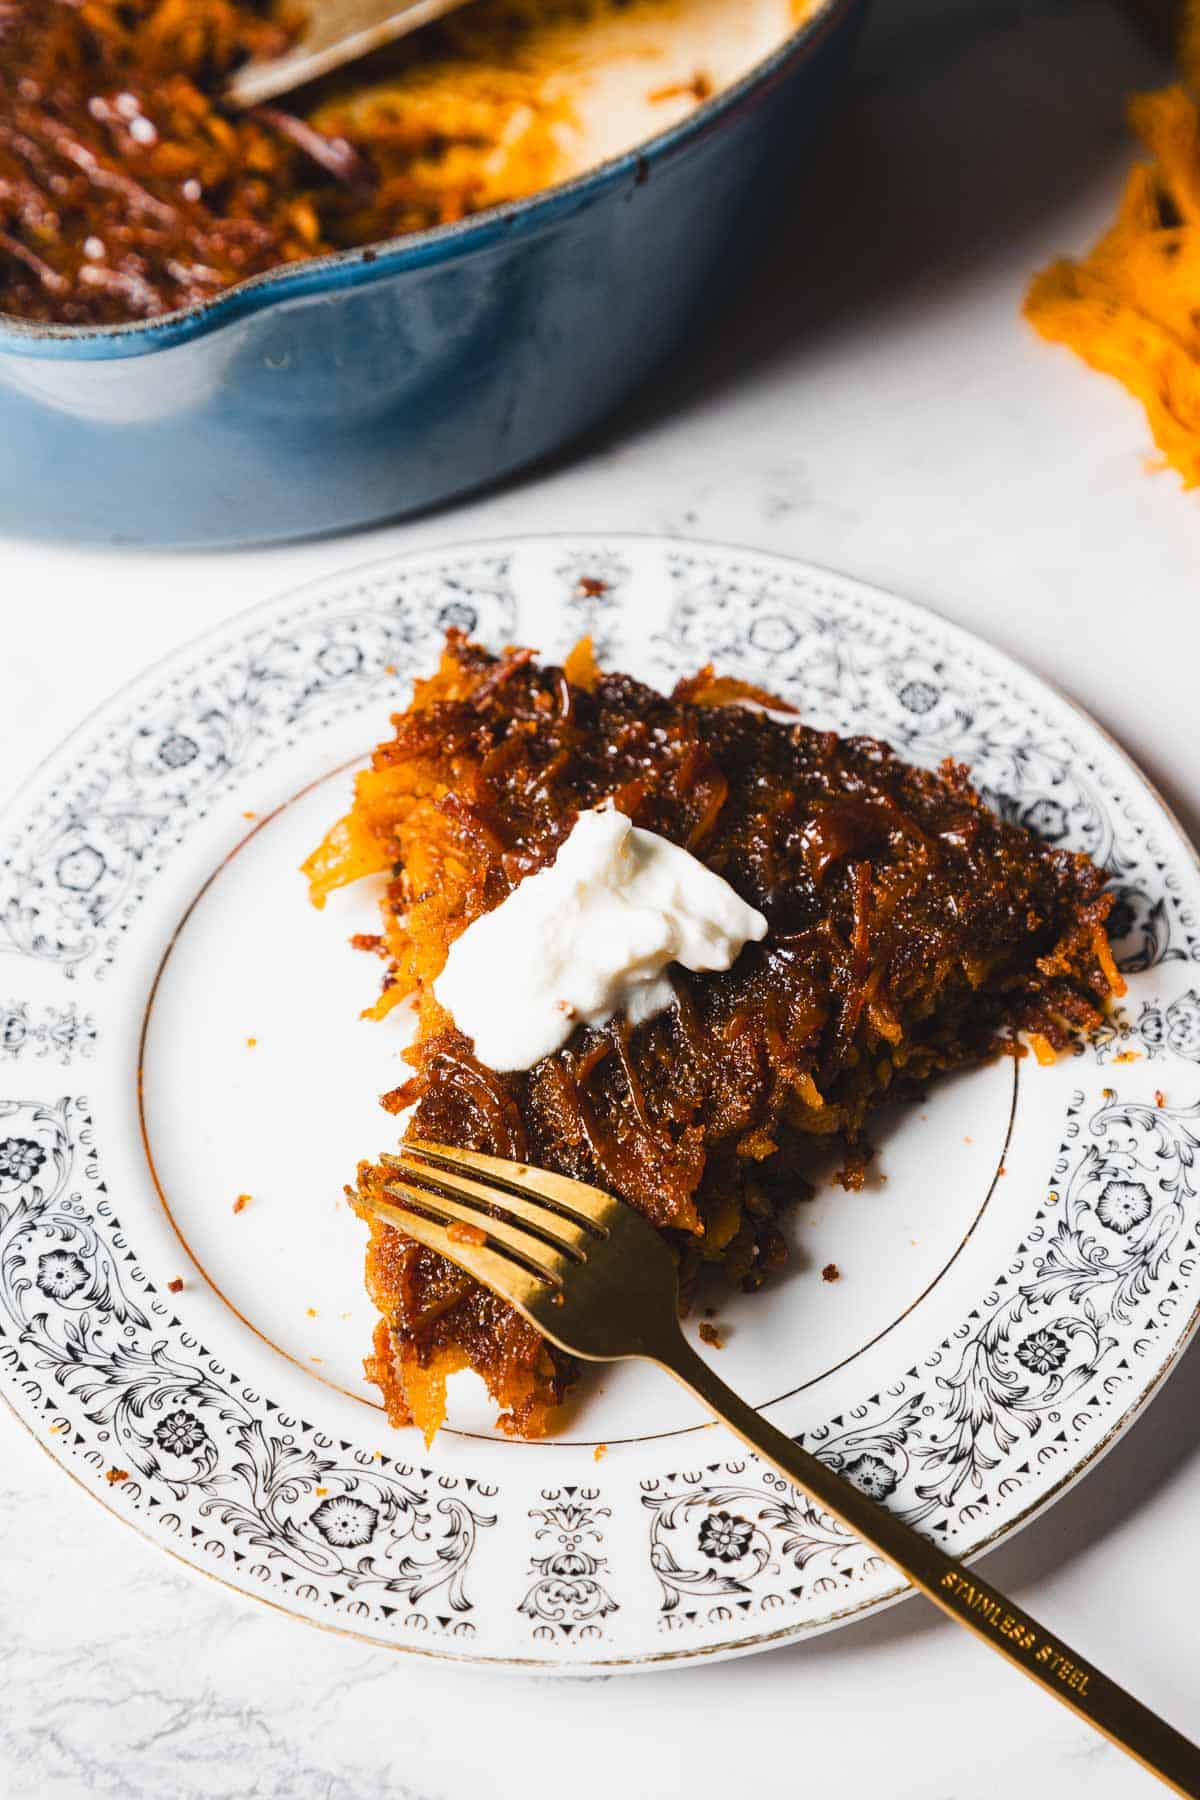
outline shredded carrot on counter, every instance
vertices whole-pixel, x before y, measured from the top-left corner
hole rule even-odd
[[[1176,85],[1157,92],[1131,96],[1128,119],[1153,159],[1130,170],[1114,224],[1082,259],[1058,259],[1034,278],[1025,299],[1024,314],[1043,337],[1069,346],[1092,367],[1119,379],[1142,404],[1163,463],[1176,468],[1186,489],[1200,485],[1200,112],[1188,87]]]

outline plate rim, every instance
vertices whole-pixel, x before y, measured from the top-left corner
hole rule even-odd
[[[930,617],[954,643],[972,653],[982,649],[999,668],[1022,684],[1032,680],[1096,733],[1136,786],[1148,794],[1177,835],[1194,872],[1200,877],[1200,849],[1159,787],[1108,728],[1058,683],[927,602],[809,558],[739,542],[664,531],[568,529],[490,534],[386,552],[279,589],[181,641],[107,693],[17,779],[15,787],[0,799],[0,828],[17,811],[26,792],[92,726],[149,682],[226,636],[245,637],[277,609],[317,598],[336,584],[447,557],[507,551],[524,544],[644,544],[724,556],[742,556],[792,572],[823,577],[868,603],[881,601],[918,619]],[[908,1583],[812,1621],[792,1622],[776,1630],[641,1654],[579,1660],[427,1647],[417,1642],[390,1640],[291,1608],[269,1594],[239,1585],[214,1568],[191,1560],[157,1537],[82,1478],[43,1441],[0,1384],[4,1406],[53,1465],[115,1521],[195,1575],[296,1622],[394,1654],[492,1672],[512,1672],[566,1679],[651,1672],[687,1664],[733,1660],[792,1643],[802,1643],[915,1598],[918,1590]],[[1200,1330],[1199,1297],[1160,1368],[1084,1458],[1016,1516],[997,1526],[959,1560],[969,1567],[1032,1524],[1094,1470],[1153,1405]]]

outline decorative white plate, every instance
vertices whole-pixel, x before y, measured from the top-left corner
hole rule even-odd
[[[390,1429],[360,1374],[372,1320],[360,1283],[362,1229],[340,1195],[359,1158],[387,1146],[393,1127],[375,1097],[397,1080],[403,1026],[360,1021],[378,973],[345,939],[374,921],[369,891],[312,911],[296,866],[345,804],[352,773],[452,625],[559,656],[586,630],[605,661],[664,685],[706,661],[790,696],[815,723],[884,737],[912,760],[962,759],[995,806],[1051,838],[1087,850],[1112,872],[1129,993],[1101,1042],[1047,1070],[1006,1060],[948,1082],[878,1129],[880,1175],[858,1196],[832,1188],[795,1211],[793,1262],[766,1292],[716,1300],[728,1336],[720,1371],[786,1429],[961,1556],[1007,1535],[1081,1475],[1146,1404],[1192,1332],[1200,1302],[1196,1153],[1200,1145],[1200,884],[1192,851],[1154,793],[1095,725],[1009,660],[931,614],[850,581],[779,558],[700,544],[618,536],[516,539],[389,561],[274,601],[155,669],[104,707],[32,778],[0,830],[0,1392],[53,1456],[113,1512],[194,1567],[308,1620],[442,1657],[576,1671],[752,1650],[857,1616],[898,1593],[895,1577],[649,1369],[612,1368],[587,1383],[559,1440],[532,1446],[498,1438],[481,1384],[461,1376],[435,1447]]]

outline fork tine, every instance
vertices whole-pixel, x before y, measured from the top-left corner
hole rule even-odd
[[[535,1274],[505,1251],[495,1249],[486,1244],[475,1244],[453,1236],[446,1225],[412,1209],[406,1204],[370,1198],[360,1201],[363,1210],[455,1264],[520,1310],[542,1329],[541,1308],[557,1304],[560,1287],[555,1276]]]
[[[602,1235],[613,1210],[623,1205],[611,1195],[591,1185],[542,1169],[477,1152],[419,1139],[404,1141],[404,1155],[415,1156],[441,1170],[471,1173],[515,1198],[526,1196],[535,1204],[546,1210],[557,1209],[580,1225]]]
[[[634,1207],[586,1188],[591,1218],[568,1212],[553,1195],[543,1209],[537,1185],[546,1179],[560,1194],[583,1186],[528,1167],[470,1153],[477,1180],[463,1175],[451,1147],[424,1143],[414,1158],[406,1141],[403,1155],[382,1158],[395,1177],[384,1181],[384,1198],[361,1198],[361,1209],[443,1256],[517,1308],[543,1336],[575,1356],[595,1360],[644,1355],[655,1357],[677,1336],[678,1279],[675,1258],[666,1241]],[[577,1234],[575,1243],[564,1241],[564,1233]]]
[[[427,1211],[440,1222],[485,1233],[490,1245],[543,1274],[550,1280],[560,1281],[568,1263],[584,1260],[571,1246],[549,1242],[544,1233],[532,1231],[519,1224],[495,1215],[486,1209],[486,1203],[461,1200],[450,1191],[439,1186],[435,1177],[419,1184],[401,1176],[385,1185],[385,1192],[417,1211]]]
[[[546,1203],[536,1193],[523,1190],[511,1179],[500,1180],[490,1173],[472,1176],[458,1172],[451,1157],[413,1156],[405,1154],[407,1146],[403,1146],[400,1154],[382,1156],[384,1165],[415,1185],[458,1200],[479,1210],[485,1218],[498,1215],[522,1224],[552,1248],[576,1260],[605,1235],[601,1227],[567,1214],[552,1201]]]

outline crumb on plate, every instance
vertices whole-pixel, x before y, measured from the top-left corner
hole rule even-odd
[[[822,1278],[825,1283],[832,1283],[838,1281],[841,1275],[839,1267],[835,1263],[831,1262],[824,1266],[822,1270]]]

